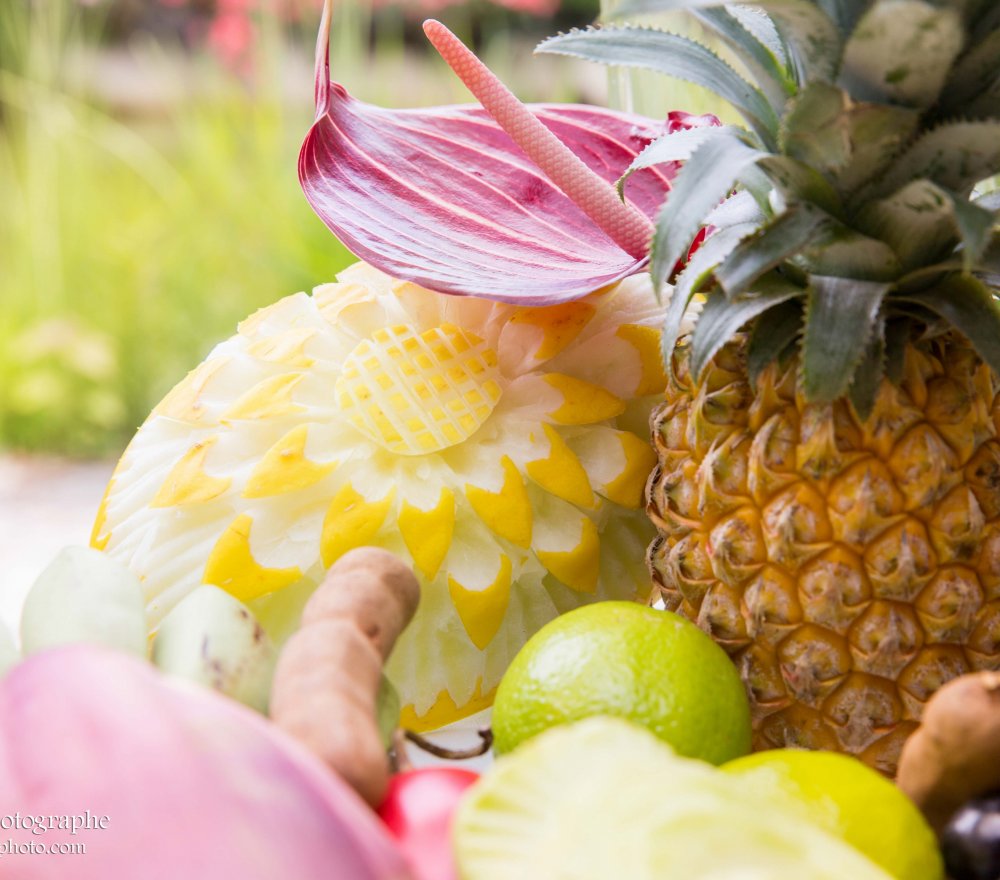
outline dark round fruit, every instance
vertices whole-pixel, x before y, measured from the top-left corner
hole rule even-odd
[[[972,800],[957,811],[942,832],[942,849],[948,875],[951,880],[1000,880],[1000,792]]]

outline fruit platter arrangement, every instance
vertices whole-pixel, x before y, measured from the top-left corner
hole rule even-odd
[[[660,120],[585,105],[522,105],[451,32],[431,20],[424,32],[478,103],[402,112],[362,104],[329,77],[330,2],[317,40],[316,119],[302,147],[298,174],[313,209],[361,261],[314,291],[285,297],[249,317],[156,406],[123,455],[97,512],[90,548],[66,548],[39,577],[24,605],[18,641],[0,632],[1,878],[335,878],[349,880],[682,878],[686,880],[1000,880],[1000,193],[1000,7],[992,0],[624,0],[610,24],[551,37],[538,50],[662,73],[712,88],[743,124],[677,111]],[[685,11],[712,37],[714,48],[630,18]],[[468,748],[445,743],[444,729],[472,718]]]

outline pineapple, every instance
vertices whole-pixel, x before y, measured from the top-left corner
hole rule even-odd
[[[648,484],[648,510],[659,532],[647,555],[664,602],[708,630],[737,663],[752,701],[757,748],[790,746],[843,750],[890,774],[929,697],[945,682],[969,670],[1000,669],[1000,318],[994,285],[1000,282],[1000,238],[995,229],[999,200],[974,189],[1000,170],[1000,7],[992,0],[765,0],[750,8],[696,0],[631,0],[620,14],[686,9],[726,44],[739,70],[683,36],[627,25],[561,35],[541,49],[613,64],[648,67],[713,87],[739,111],[747,127],[722,126],[665,136],[641,154],[633,169],[686,158],[657,224],[650,268],[662,285],[702,223],[711,233],[677,278],[663,338],[671,380],[651,422],[658,461]],[[681,332],[679,321],[694,297],[705,301],[694,332]]]
[[[403,699],[403,724],[416,730],[435,727],[487,706],[504,669],[528,636],[560,612],[600,598],[645,599],[651,590],[642,552],[653,531],[642,511],[644,483],[654,460],[645,427],[665,378],[659,357],[658,327],[663,318],[647,277],[633,276],[576,301],[536,308],[440,294],[359,263],[340,274],[337,282],[285,298],[251,316],[166,396],[141,427],[116,469],[94,526],[92,544],[130,567],[142,580],[150,630],[203,583],[217,585],[248,605],[279,641],[296,626],[302,606],[328,567],[353,546],[380,545],[413,563],[423,592],[417,616],[397,644],[386,671]]]

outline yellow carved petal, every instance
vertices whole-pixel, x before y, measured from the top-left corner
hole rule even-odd
[[[588,518],[582,518],[582,536],[579,544],[570,551],[559,552],[536,550],[536,555],[545,568],[563,583],[577,592],[595,593],[599,575],[600,553],[600,542],[597,528],[593,521]]]
[[[323,563],[327,568],[350,549],[370,543],[380,529],[386,517],[394,495],[391,491],[384,499],[373,502],[368,501],[348,483],[334,497],[328,509],[324,520],[321,539],[321,552]]]
[[[447,690],[442,690],[433,705],[421,715],[417,715],[415,708],[412,704],[403,707],[400,717],[399,727],[418,732],[434,730],[490,707],[494,700],[496,688],[491,689],[486,695],[482,694],[482,679],[478,678],[473,696],[459,708]]]
[[[610,500],[620,505],[634,509],[639,508],[643,503],[646,482],[656,462],[656,454],[647,441],[627,431],[622,431],[617,434],[625,456],[625,466],[620,474],[604,486],[603,494]]]
[[[101,551],[105,550],[111,538],[111,532],[104,533],[107,517],[107,509],[110,495],[116,479],[113,474],[105,490],[96,514],[90,537],[90,546]]]
[[[223,414],[222,420],[238,420],[267,419],[303,411],[304,407],[290,401],[293,388],[304,378],[302,373],[283,373],[263,380],[252,387],[237,400],[230,409]]]
[[[204,503],[213,500],[227,491],[232,481],[229,477],[213,477],[204,471],[205,460],[209,451],[218,440],[218,436],[211,436],[193,445],[176,464],[160,487],[156,495],[150,503],[150,508],[162,508],[183,505]]]
[[[534,355],[535,361],[543,361],[551,358],[566,348],[580,333],[596,312],[595,308],[588,303],[576,301],[540,308],[518,308],[510,320],[510,324],[528,324],[539,328],[543,334],[541,342]]]
[[[202,582],[215,585],[225,590],[243,602],[286,588],[302,578],[300,568],[268,569],[263,567],[253,557],[249,541],[252,517],[246,513],[236,518],[228,527],[216,544],[206,564]]]
[[[554,428],[548,425],[542,425],[543,430],[550,443],[550,452],[548,458],[527,462],[526,469],[528,475],[540,486],[552,494],[578,506],[589,507],[593,505],[593,492],[586,472],[579,460]]]
[[[521,475],[513,461],[507,455],[501,459],[504,475],[503,484],[499,492],[493,492],[467,483],[465,489],[466,496],[477,515],[493,532],[519,546],[526,548],[530,545],[532,530],[532,510],[526,489]]]
[[[448,489],[443,489],[436,506],[430,510],[423,510],[407,502],[403,503],[398,519],[400,532],[418,570],[430,581],[434,578],[450,547],[454,531],[455,519],[455,504],[454,493]]]
[[[153,414],[182,421],[195,423],[201,419],[204,413],[204,408],[200,398],[210,379],[228,362],[230,358],[219,356],[205,361],[193,370],[172,389],[153,410]]]
[[[666,386],[667,380],[663,365],[660,333],[656,328],[640,325],[626,325],[618,328],[616,335],[629,343],[638,351],[641,368],[641,378],[638,386],[634,392],[635,397],[651,394],[661,394]]]
[[[493,582],[481,590],[469,590],[449,575],[448,580],[449,593],[469,638],[479,650],[484,650],[496,635],[501,625],[509,603],[511,583],[512,567],[510,559],[501,553],[499,571]]]
[[[310,426],[303,424],[291,430],[271,447],[254,469],[242,494],[248,498],[266,497],[304,489],[320,481],[336,468],[337,462],[321,464],[309,460],[304,453]]]
[[[264,361],[299,368],[306,368],[314,365],[314,359],[304,354],[305,345],[317,332],[315,328],[308,327],[293,329],[258,340],[247,347],[247,353],[253,357]]]
[[[565,374],[550,373],[543,376],[545,382],[563,395],[564,402],[549,414],[557,423],[568,425],[578,425],[591,424],[613,418],[625,411],[625,403],[616,396],[600,386]]]

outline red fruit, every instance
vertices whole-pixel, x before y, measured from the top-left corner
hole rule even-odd
[[[452,850],[451,829],[453,815],[465,791],[480,777],[470,770],[453,767],[428,767],[402,772],[392,777],[386,797],[378,811],[380,816],[399,844],[418,880],[456,880],[457,876]]]

